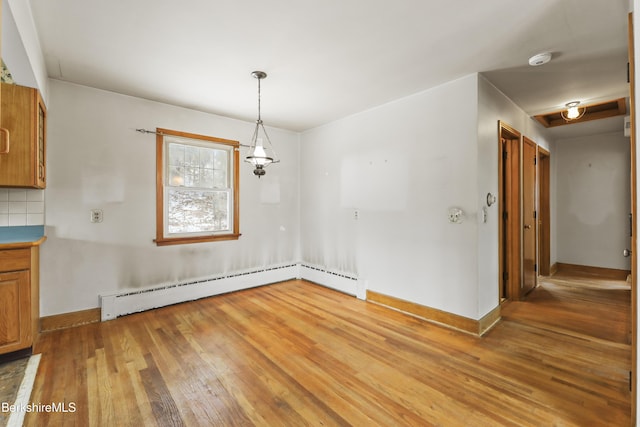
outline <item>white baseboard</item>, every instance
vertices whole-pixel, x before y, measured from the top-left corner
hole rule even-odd
[[[300,278],[306,280],[322,285],[359,298],[363,294],[359,290],[359,280],[355,276],[340,272],[328,270],[322,267],[302,263],[304,264],[300,264]]]
[[[167,283],[141,289],[135,289],[123,290],[116,293],[100,295],[102,321],[110,320],[120,316],[148,310],[178,303],[250,288],[292,279],[299,277],[299,264],[291,264],[291,265],[277,266],[255,270],[235,272],[221,276],[192,280],[182,283]]]
[[[284,281],[294,279],[304,279],[344,293],[356,296],[361,299],[366,299],[366,283],[355,276],[303,263],[279,265],[256,269],[234,272],[219,276],[194,279],[179,283],[166,283],[144,288],[121,290],[115,293],[105,294],[100,294],[101,314],[101,320],[106,321],[125,315],[179,303]]]

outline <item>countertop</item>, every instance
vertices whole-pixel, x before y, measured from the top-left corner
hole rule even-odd
[[[46,236],[44,236],[44,226],[9,226],[5,227],[0,227],[0,249],[10,249],[26,247],[37,246],[41,244],[46,240]]]

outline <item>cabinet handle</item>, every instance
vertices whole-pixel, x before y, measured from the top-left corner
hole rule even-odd
[[[4,138],[2,138],[6,143],[6,147],[5,149],[0,151],[0,154],[9,154],[10,144],[9,130],[5,128],[0,128],[0,133],[4,135]]]

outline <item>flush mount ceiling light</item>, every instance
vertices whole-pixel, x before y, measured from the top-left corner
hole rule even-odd
[[[589,121],[609,118],[627,114],[626,98],[620,98],[600,102],[585,104],[575,101],[576,105],[572,102],[567,104],[564,109],[543,113],[532,117],[546,128],[569,125]],[[569,118],[568,111],[573,105],[578,111],[578,115],[582,114],[582,116],[577,118],[566,120]]]
[[[250,74],[258,80],[258,115],[248,154],[245,158],[245,161],[252,164],[255,168],[253,173],[259,178],[266,174],[265,167],[273,163],[279,162],[270,140],[263,124],[261,117],[261,80],[267,77],[266,73],[262,71],[255,71]]]
[[[528,60],[530,66],[539,66],[547,63],[551,60],[552,56],[552,54],[548,52],[543,52],[545,53],[540,53],[533,56],[529,58],[529,62]]]
[[[562,118],[567,122],[579,119],[585,114],[586,108],[581,109],[578,107],[580,103],[579,101],[574,101],[566,104],[567,109],[562,111],[561,114]]]

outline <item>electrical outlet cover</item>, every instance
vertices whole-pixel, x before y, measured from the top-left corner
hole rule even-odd
[[[453,223],[458,224],[462,223],[464,219],[464,212],[459,208],[453,207],[449,209],[448,214],[449,222]]]

